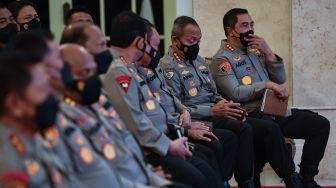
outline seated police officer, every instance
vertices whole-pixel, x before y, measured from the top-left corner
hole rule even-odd
[[[197,187],[203,187],[208,185],[214,187],[221,186],[218,178],[212,168],[203,160],[192,155],[187,146],[187,138],[184,137],[176,139],[172,139],[168,137],[168,132],[166,114],[150,90],[145,82],[137,72],[134,63],[144,55],[145,51],[149,52],[149,46],[146,40],[146,28],[142,18],[130,12],[123,12],[114,19],[111,26],[111,41],[112,47],[111,49],[114,59],[110,67],[103,80],[103,85],[116,109],[125,122],[131,132],[133,132],[144,149],[148,160],[152,164],[157,165],[161,165],[165,171],[171,174],[173,180]],[[122,96],[122,98],[117,98],[114,96]],[[118,82],[117,86],[114,82]]]
[[[264,39],[254,34],[254,22],[246,9],[235,8],[227,12],[223,18],[223,26],[227,39],[223,41],[210,66],[218,89],[221,94],[231,100],[240,102],[250,115],[248,116],[268,121],[270,125],[279,127],[282,131],[283,135],[290,138],[305,139],[300,167],[300,173],[302,177],[302,183],[304,187],[321,187],[314,181],[314,177],[318,172],[318,166],[324,154],[328,139],[330,126],[328,120],[322,116],[310,111],[294,109],[290,110],[286,117],[280,117],[268,116],[260,113],[261,100],[265,89],[271,89],[278,95],[280,99],[288,99],[288,93],[282,85],[286,79],[286,75],[283,60],[272,51]],[[280,150],[274,150],[275,155],[283,155]],[[266,148],[273,147],[271,143],[266,142]],[[284,178],[284,171],[281,169],[280,177]],[[282,161],[276,157],[274,162],[280,163]],[[272,157],[268,157],[265,161],[270,161]],[[292,172],[295,168],[291,165]]]
[[[239,138],[239,146],[237,154],[237,158],[235,172],[235,177],[240,187],[249,187],[253,186],[252,180],[253,172],[253,143],[252,130],[250,125],[241,121],[235,120],[244,117],[244,111],[239,108],[239,104],[227,101],[216,92],[216,88],[207,65],[202,58],[198,56],[199,44],[201,37],[201,31],[197,23],[193,18],[185,16],[177,17],[174,23],[172,33],[172,45],[168,53],[161,60],[159,65],[162,69],[164,77],[171,88],[173,93],[188,109],[193,119],[213,122],[214,128],[224,128],[235,133]]]
[[[168,122],[171,126],[181,130],[182,133],[189,138],[191,142],[195,143],[195,149],[204,153],[204,146],[211,149],[215,154],[215,160],[210,158],[208,161],[213,162],[212,166],[218,173],[228,187],[228,180],[232,177],[236,156],[236,151],[238,147],[238,137],[233,132],[221,129],[213,129],[211,132],[211,128],[198,121],[192,121],[189,113],[187,107],[182,104],[178,98],[174,96],[163,77],[163,73],[161,68],[157,66],[161,58],[161,54],[158,49],[160,41],[159,35],[153,24],[144,19],[147,26],[147,39],[148,43],[151,47],[150,53],[145,53],[143,57],[140,61],[136,62],[138,73],[144,78],[152,92],[166,112],[168,117]]]
[[[38,57],[30,54],[11,50],[8,50],[0,54],[0,81],[2,87],[0,97],[0,148],[1,152],[0,159],[0,187],[71,187],[69,183],[69,179],[72,174],[69,174],[65,166],[61,164],[61,159],[45,147],[45,143],[40,134],[45,130],[54,125],[58,110],[58,104],[51,94],[49,89],[47,75],[43,65]]]

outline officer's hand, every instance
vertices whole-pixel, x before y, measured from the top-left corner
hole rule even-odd
[[[267,82],[266,83],[266,88],[271,89],[272,89],[279,98],[284,100],[288,98],[289,96],[288,92],[287,92],[286,88],[281,85],[278,84],[270,81],[269,81]]]
[[[190,129],[197,129],[201,130],[210,131],[210,127],[206,126],[205,126],[203,122],[195,121],[196,122],[191,122],[190,127]]]
[[[191,155],[193,154],[189,151],[187,143],[188,138],[184,137],[177,139],[170,142],[168,150],[169,153],[176,155],[184,159],[187,157],[193,156]]]
[[[182,126],[190,126],[191,122],[191,118],[190,114],[186,109],[180,116],[179,121],[179,125]]]
[[[230,101],[230,102],[219,101],[216,105],[211,108],[213,115],[218,116],[222,116],[235,120],[239,119],[243,116],[244,112],[244,111],[237,108],[238,107],[241,105],[239,103],[235,103]]]
[[[275,55],[266,42],[263,38],[256,35],[250,34],[246,39],[248,42],[249,46],[251,46],[251,48],[257,49],[265,55],[266,61],[267,62],[272,62],[276,61],[276,57]]]
[[[218,140],[218,138],[211,132],[203,130],[189,130],[188,132],[188,136],[189,136],[194,139],[197,140],[202,140],[210,142],[211,140],[211,138]]]
[[[172,175],[168,173],[165,173],[163,169],[162,170],[162,166],[158,165],[160,166],[155,167],[152,169],[154,173],[155,173],[159,176],[165,179],[171,179],[172,177]]]

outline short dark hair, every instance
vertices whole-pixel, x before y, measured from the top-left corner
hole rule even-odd
[[[0,9],[7,9],[7,6],[4,4],[0,2]]]
[[[17,93],[20,97],[24,97],[25,91],[31,80],[31,76],[30,69],[33,66],[38,64],[39,62],[35,57],[28,53],[24,53],[19,51],[9,50],[8,49],[0,52],[0,83],[1,87],[0,94],[0,114],[3,114],[5,110],[4,107],[5,100],[8,94],[13,91]]]
[[[237,22],[237,16],[241,14],[248,14],[248,10],[240,8],[233,8],[226,13],[223,18],[223,25],[224,31],[226,36],[228,36],[228,32],[227,29],[228,27],[233,28]]]
[[[194,25],[198,27],[199,27],[196,21],[192,18],[188,16],[181,16],[177,18],[176,18],[174,22],[172,31],[171,36],[176,36],[177,38],[181,38],[179,37],[183,36],[183,32],[185,28],[188,24]]]
[[[73,14],[80,12],[83,12],[89,14],[92,18],[93,20],[93,17],[91,11],[87,8],[83,6],[77,5],[79,6],[75,6],[66,13],[64,23],[65,21],[66,25],[69,25],[70,23],[71,18]]]
[[[84,32],[86,27],[87,27],[93,24],[91,24],[82,22],[77,22],[79,23],[74,23],[66,27],[63,32],[62,35],[60,42],[60,44],[71,43],[75,43],[84,46],[86,41],[88,40],[88,37],[86,33]]]
[[[140,37],[145,38],[146,34],[146,27],[142,17],[140,17],[134,13],[129,11],[125,12],[122,12],[115,17],[112,21],[111,26],[110,39],[111,45],[117,46],[122,48],[126,48],[130,46],[136,37]]]
[[[15,20],[17,21],[17,18],[20,11],[23,7],[28,6],[32,6],[37,12],[37,8],[35,4],[34,3],[27,0],[21,0],[19,1],[15,1],[9,4],[8,8],[12,13]]]
[[[33,56],[34,56],[39,60],[41,61],[45,56],[45,55],[49,53],[49,48],[47,42],[53,40],[53,35],[48,31],[40,29],[35,29],[37,30],[33,30],[25,32],[20,33],[12,38],[9,43],[7,47],[7,48],[24,52],[29,53]]]

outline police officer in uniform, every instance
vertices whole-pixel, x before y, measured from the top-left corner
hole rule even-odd
[[[146,157],[152,165],[162,165],[163,169],[172,175],[172,179],[195,187],[203,187],[207,185],[214,187],[218,187],[220,183],[217,177],[211,168],[205,161],[193,156],[187,147],[187,138],[181,138],[172,140],[166,135],[168,132],[165,112],[163,110],[145,82],[137,72],[134,66],[134,62],[138,60],[144,55],[144,51],[149,51],[149,47],[145,39],[146,29],[142,19],[133,13],[129,12],[123,12],[116,17],[112,22],[111,33],[112,52],[114,60],[104,78],[104,87],[116,109],[124,120],[130,131],[135,134],[143,148],[145,149]],[[123,99],[113,97],[113,92],[119,92]],[[118,85],[113,85],[113,80],[117,81]]]
[[[81,100],[76,100],[76,96],[70,94],[66,96],[65,103],[62,103],[62,109],[68,118],[80,125],[81,128],[92,144],[94,149],[109,163],[111,167],[115,167],[121,177],[122,182],[124,187],[148,187],[152,186],[161,187],[172,184],[170,182],[159,177],[150,170],[145,164],[141,149],[133,136],[126,129],[120,120],[118,115],[109,102],[107,97],[101,93],[101,84],[96,75],[85,74],[85,75],[77,74],[82,71],[73,71],[85,69],[90,66],[84,64],[92,64],[91,69],[95,70],[95,64],[92,60],[92,56],[85,50],[81,46],[72,44],[66,44],[61,46],[62,59],[68,63],[65,67],[69,69],[67,74],[65,69],[61,72],[66,75],[77,78],[77,80],[71,79],[65,80],[68,93],[74,92],[81,95]],[[71,86],[74,83],[78,83],[81,82],[85,85],[82,92]],[[88,102],[85,90],[90,90],[90,96],[94,98]],[[75,110],[70,107],[74,105],[78,107]],[[91,56],[91,60],[87,62],[88,56]],[[95,84],[89,84],[91,83],[95,82]],[[91,71],[85,71],[88,73]]]
[[[44,138],[49,144],[49,150],[53,151],[62,159],[62,163],[71,168],[74,175],[69,177],[75,181],[78,179],[82,185],[78,185],[74,187],[88,186],[89,187],[106,187],[106,185],[110,185],[114,187],[122,187],[118,176],[115,170],[109,167],[105,160],[95,152],[89,142],[85,137],[83,133],[78,126],[72,122],[63,113],[58,113],[56,125],[57,129],[49,128],[44,133]],[[60,59],[58,47],[55,43],[51,34],[45,31],[35,30],[19,34],[13,39],[9,47],[35,55],[41,58],[47,71],[49,83],[51,87],[51,91],[59,100],[63,100],[64,87],[62,81],[60,72],[63,66],[62,60]],[[70,109],[75,111],[75,106]]]
[[[186,16],[181,16],[175,20],[172,33],[172,40],[173,44],[168,53],[161,60],[159,65],[162,69],[165,78],[168,84],[172,89],[175,96],[180,99],[183,104],[187,106],[193,119],[213,122],[214,128],[226,129],[234,132],[239,138],[239,145],[235,170],[235,177],[240,187],[253,187],[252,177],[253,175],[253,143],[252,130],[250,125],[241,121],[235,120],[231,120],[245,117],[244,110],[239,108],[239,104],[227,101],[217,94],[216,88],[207,65],[202,58],[198,56],[199,43],[201,36],[201,32],[199,27],[195,20]]]
[[[267,121],[273,126],[278,126],[285,137],[300,139],[305,139],[300,167],[300,174],[302,177],[302,183],[304,187],[321,187],[314,181],[314,177],[318,172],[318,166],[324,154],[328,139],[330,127],[329,122],[326,118],[311,111],[294,109],[289,110],[287,117],[276,117],[264,115],[260,113],[261,100],[265,89],[271,89],[282,99],[288,98],[288,93],[282,85],[286,79],[286,75],[283,60],[271,50],[264,39],[254,34],[254,22],[246,9],[235,8],[229,11],[224,15],[223,24],[227,39],[223,41],[211,64],[211,69],[219,91],[224,97],[242,103],[243,107],[248,111],[250,117],[259,118]],[[280,151],[274,151],[276,155],[283,156]],[[274,156],[275,161],[282,162],[279,158]],[[266,142],[266,147],[272,147],[270,143]]]
[[[192,139],[192,142],[196,143],[195,149],[198,149],[198,144],[211,148],[216,155],[217,162],[213,167],[219,171],[221,177],[228,186],[228,181],[232,176],[235,162],[234,161],[236,157],[236,150],[238,146],[238,137],[230,131],[214,129],[212,134],[209,127],[200,122],[192,122],[187,108],[173,95],[164,78],[160,67],[157,68],[161,55],[158,48],[160,42],[159,35],[153,25],[145,19],[147,27],[147,39],[148,43],[151,47],[151,50],[149,54],[145,53],[142,59],[138,62],[136,67],[138,71],[146,81],[149,87],[167,113],[169,124],[173,125],[177,127],[181,126],[182,133]]]
[[[12,51],[2,52],[0,56],[1,63],[0,67],[2,91],[0,97],[1,104],[0,111],[0,148],[1,152],[0,161],[0,186],[5,188],[8,187],[69,187],[69,174],[66,167],[61,163],[61,159],[53,153],[44,149],[44,142],[40,134],[43,131],[54,124],[58,107],[58,102],[49,94],[47,76],[43,64],[37,62],[41,60],[30,55]]]

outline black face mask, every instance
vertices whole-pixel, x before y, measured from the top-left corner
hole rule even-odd
[[[64,63],[63,69],[61,71],[61,77],[64,85],[66,86],[70,85],[74,82],[74,78],[73,80],[71,70],[70,68],[70,65],[68,63]]]
[[[19,24],[20,28],[20,32],[29,30],[33,29],[37,29],[41,28],[41,22],[37,19],[39,18],[35,18],[30,21],[26,23],[23,23]]]
[[[113,59],[113,57],[109,50],[107,50],[103,52],[95,55],[94,58],[97,65],[97,75],[104,74],[107,72],[110,65]]]
[[[161,55],[160,51],[155,50],[152,46],[151,49],[150,53],[147,54],[151,57],[151,60],[147,68],[154,70],[158,65],[160,61]]]
[[[10,23],[8,24],[7,25],[7,26],[1,29],[0,30],[0,41],[6,44],[7,44],[10,38],[17,33],[17,29],[16,24]]]
[[[86,80],[76,80],[74,81],[70,84],[68,84],[69,89],[76,92],[77,93],[81,96],[81,101],[83,105],[90,105],[98,101],[101,94],[101,90],[102,84],[98,76],[96,75],[93,76]]]
[[[186,60],[192,60],[192,61],[196,59],[198,55],[199,51],[199,44],[197,43],[189,46],[185,45],[179,40],[179,41],[181,45],[179,48],[179,50],[183,52]],[[185,53],[184,49],[187,48],[187,50]]]
[[[246,38],[252,38],[248,35],[250,34],[254,34],[254,31],[252,30],[250,30],[244,33],[240,33],[236,32],[237,33],[241,36],[239,36],[240,41],[243,46],[248,47],[249,45],[248,46],[248,41],[246,41]]]
[[[59,104],[56,98],[52,95],[50,95],[44,102],[37,106],[36,111],[36,115],[35,119],[37,123],[39,131],[43,131],[49,128],[54,125],[56,120],[57,114],[59,110]]]

